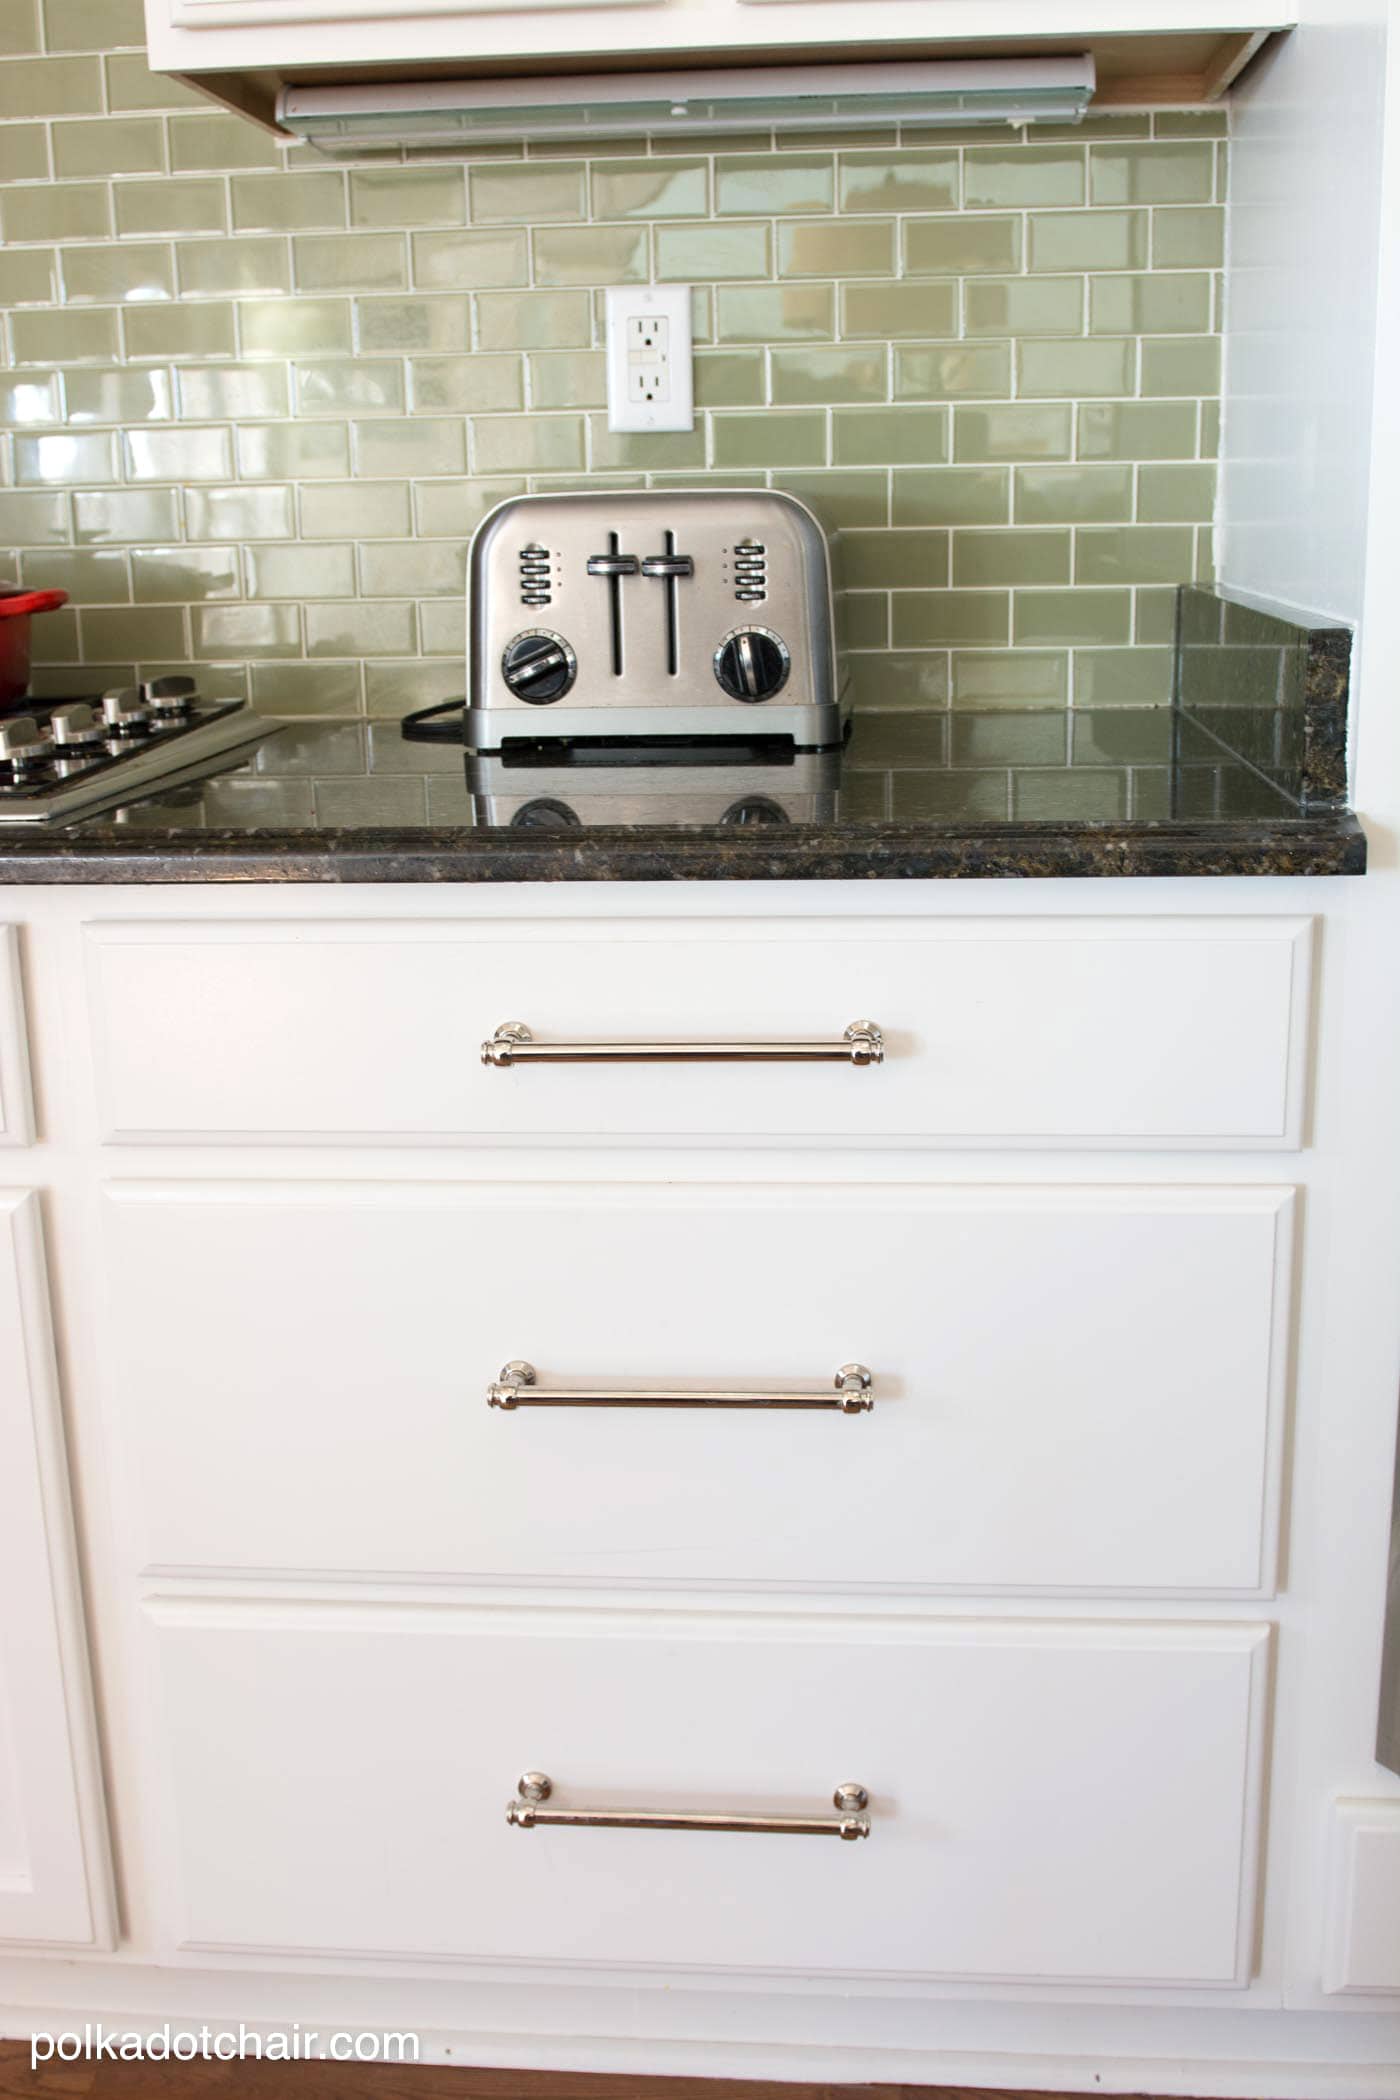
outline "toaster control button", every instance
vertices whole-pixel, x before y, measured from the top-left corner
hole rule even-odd
[[[544,630],[529,630],[517,635],[507,644],[502,657],[502,675],[509,690],[519,698],[534,704],[543,704],[559,698],[573,683],[578,668],[575,654],[563,637]]]
[[[760,702],[776,694],[786,682],[790,671],[790,657],[786,646],[778,636],[763,628],[740,628],[726,636],[716,651],[713,659],[716,678],[726,693],[737,699],[748,702]]]
[[[694,562],[692,557],[679,554],[665,554],[642,558],[641,573],[648,578],[688,578],[694,575]]]
[[[638,574],[641,566],[638,556],[610,552],[589,557],[587,561],[587,573],[594,576],[613,577],[634,576]]]

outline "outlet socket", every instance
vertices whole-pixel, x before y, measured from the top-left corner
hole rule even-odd
[[[691,294],[689,286],[609,287],[606,292],[606,356],[609,429],[617,432],[686,431],[694,428],[691,314]]]

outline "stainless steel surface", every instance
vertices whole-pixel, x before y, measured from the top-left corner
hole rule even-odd
[[[94,708],[87,703],[70,703],[54,708],[50,716],[50,735],[55,748],[65,750],[85,750],[101,744],[105,733],[105,724]]]
[[[580,827],[679,823],[733,828],[834,822],[843,781],[841,751],[794,751],[784,760],[711,741],[684,756],[652,760],[643,745],[623,760],[577,762],[564,755],[555,764],[500,755],[468,753],[465,774],[475,822],[518,829],[559,830]]]
[[[84,812],[137,801],[156,783],[170,786],[209,774],[223,761],[273,736],[281,725],[260,717],[240,701],[200,702],[191,679],[156,680],[145,692],[135,687],[114,689],[102,698],[101,711],[85,701],[33,703],[38,719],[27,717],[34,735],[22,744],[18,763],[0,763],[0,826],[52,824]],[[5,731],[14,736],[21,723],[0,724],[0,762]]]
[[[102,714],[108,729],[118,734],[135,734],[145,730],[150,716],[150,707],[140,687],[134,686],[108,690],[102,697]]]
[[[37,761],[42,757],[45,747],[37,721],[32,716],[19,716],[0,722],[0,761],[11,768],[19,768]]]
[[[543,1772],[528,1771],[518,1781],[517,1798],[507,1805],[507,1823],[515,1828],[573,1827],[827,1836],[849,1841],[870,1837],[870,1818],[862,1812],[870,1802],[866,1789],[857,1783],[841,1783],[832,1794],[837,1817],[599,1808],[559,1809],[546,1806],[553,1794],[553,1781]]]
[[[152,714],[163,718],[185,716],[191,711],[197,697],[197,688],[194,679],[183,676],[167,676],[143,683],[142,694]]]
[[[818,1388],[773,1392],[741,1388],[694,1390],[661,1387],[629,1388],[617,1385],[540,1390],[534,1366],[524,1360],[512,1360],[503,1366],[498,1381],[487,1387],[488,1406],[509,1412],[523,1406],[749,1410],[838,1411],[847,1414],[869,1413],[873,1408],[872,1373],[862,1363],[843,1364],[827,1391]]]
[[[864,1067],[883,1063],[884,1045],[881,1027],[867,1019],[850,1023],[839,1040],[698,1041],[686,1042],[626,1041],[575,1041],[537,1042],[526,1024],[517,1022],[500,1023],[491,1039],[482,1044],[482,1063],[502,1068],[528,1063],[711,1062],[835,1062]]]
[[[764,734],[810,749],[834,747],[842,736],[847,707],[829,550],[821,528],[801,503],[776,490],[706,490],[595,492],[513,498],[494,510],[477,531],[471,550],[467,743],[475,752],[497,752],[514,740],[704,738]],[[536,675],[522,675],[522,643],[538,634],[569,655],[569,676],[547,691]],[[534,628],[532,614],[548,604],[549,630]],[[745,616],[761,604],[761,626]]]

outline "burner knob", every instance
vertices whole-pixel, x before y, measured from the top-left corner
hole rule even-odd
[[[510,828],[529,830],[556,831],[579,827],[581,820],[576,811],[563,801],[553,798],[537,798],[522,805],[510,818]]]
[[[537,704],[553,701],[569,690],[575,679],[577,664],[574,652],[560,636],[543,630],[520,633],[507,645],[502,658],[502,675],[510,691],[520,699]]]
[[[147,728],[149,711],[140,688],[134,686],[110,690],[103,695],[102,708],[104,721],[109,731],[118,735],[124,735],[142,732]]]
[[[72,703],[52,709],[50,717],[50,730],[54,747],[63,750],[80,749],[100,743],[104,735],[104,724],[92,707],[84,703]]]
[[[760,702],[777,693],[787,681],[790,668],[790,654],[780,638],[765,628],[746,628],[736,630],[726,637],[715,653],[713,661],[717,680],[729,696],[748,702]]]
[[[33,717],[23,716],[0,722],[0,762],[14,768],[32,765],[41,761],[47,754],[47,747],[37,722]]]
[[[779,803],[769,797],[761,795],[750,795],[740,799],[726,809],[720,819],[721,824],[728,827],[744,827],[756,825],[783,824],[790,822],[789,814]]]
[[[160,719],[177,719],[191,713],[197,696],[196,680],[186,676],[167,676],[143,683],[141,691],[152,715]]]

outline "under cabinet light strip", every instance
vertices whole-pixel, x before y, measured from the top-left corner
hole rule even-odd
[[[330,155],[409,146],[466,146],[487,141],[626,137],[644,131],[700,136],[759,125],[778,131],[861,128],[875,120],[927,127],[975,122],[1079,121],[1095,90],[1094,60],[1086,55],[1072,58],[948,61],[608,75],[284,87],[277,98],[277,121],[284,131]]]

